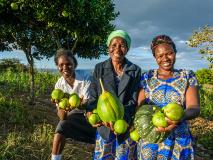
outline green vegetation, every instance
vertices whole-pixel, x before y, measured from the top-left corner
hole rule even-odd
[[[45,122],[45,115],[41,115],[35,107],[28,105],[29,77],[27,70],[27,66],[22,64],[17,60],[13,59],[11,60],[1,60],[0,67],[1,65],[0,75],[1,73],[0,80],[0,125],[1,129],[0,134],[0,159],[27,159],[43,160],[48,159],[51,152],[50,149],[52,141],[53,133],[53,126]],[[58,76],[47,72],[36,72],[35,77],[36,98],[43,96],[49,97],[51,91]]]
[[[199,51],[201,55],[202,53],[203,58],[205,58],[209,63],[209,68],[212,69],[213,69],[213,27],[206,25],[201,29],[194,31],[190,38],[189,39],[189,44],[187,44],[191,47],[199,48],[200,49]]]
[[[201,69],[196,72],[196,76],[199,82],[200,86],[200,96],[201,112],[201,116],[208,119],[213,120],[213,70],[207,69]]]
[[[196,72],[196,76],[198,80],[201,85],[208,84],[213,85],[213,70],[207,69],[202,69],[197,71]]]

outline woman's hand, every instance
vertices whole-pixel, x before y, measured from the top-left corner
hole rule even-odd
[[[67,116],[67,111],[66,111],[62,109],[60,109],[57,105],[57,114],[60,120],[65,120]]]
[[[87,102],[89,100],[84,99],[84,97],[82,95],[80,98],[80,106],[79,104],[78,109],[83,110],[86,108]]]
[[[109,129],[114,132],[114,130],[113,123],[111,122],[102,122],[104,126],[109,127],[107,128],[111,128]]]
[[[159,132],[170,132],[178,125],[179,121],[173,121],[166,117],[165,118],[167,122],[168,126],[164,128],[165,127],[158,127],[155,129]]]
[[[101,120],[100,122],[99,122],[95,124],[91,126],[95,128],[96,128],[103,125]],[[90,114],[94,114],[91,112],[86,112],[85,115],[86,119],[88,120],[88,118],[92,115]]]

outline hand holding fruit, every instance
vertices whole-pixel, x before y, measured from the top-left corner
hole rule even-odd
[[[155,126],[157,127],[157,131],[162,132],[169,132],[173,130],[181,120],[184,115],[184,111],[182,107],[176,103],[170,103],[168,104],[162,108],[162,111],[164,112],[159,111],[153,115],[152,121]]]
[[[157,127],[157,129],[156,130],[160,132],[170,132],[176,127],[179,122],[177,121],[173,121],[166,117],[165,116],[166,123],[167,121],[167,126],[165,127]]]
[[[95,110],[94,108],[93,112],[87,112],[86,115],[87,118],[89,123],[94,127],[98,127],[102,125],[103,125],[100,119],[100,118],[97,113],[95,113],[96,108]]]
[[[65,110],[61,109],[58,107],[57,112],[57,114],[60,120],[65,120],[67,116],[67,112]]]
[[[76,93],[68,94],[69,93],[64,93],[62,90],[58,89],[54,89],[51,94],[51,101],[54,103],[58,104],[58,106],[61,110],[62,109],[66,111],[69,111],[80,106],[81,101],[82,101]]]
[[[129,127],[128,123],[124,120],[122,119],[120,119],[116,121],[113,126],[114,132],[114,133],[119,135],[120,134],[124,134],[127,130],[128,126]]]

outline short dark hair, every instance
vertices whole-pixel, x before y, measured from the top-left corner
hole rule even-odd
[[[155,37],[154,37],[151,44],[151,49],[154,57],[155,55],[155,48],[160,44],[166,44],[171,45],[175,53],[177,52],[175,44],[171,38],[169,36],[165,35],[159,35]]]
[[[65,55],[66,56],[67,56],[72,59],[73,63],[74,63],[74,67],[76,68],[78,64],[77,60],[73,54],[70,50],[68,50],[61,48],[62,49],[58,49],[54,58],[55,64],[58,65],[58,58]]]

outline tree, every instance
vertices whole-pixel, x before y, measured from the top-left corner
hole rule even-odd
[[[77,55],[84,58],[97,58],[102,54],[106,54],[106,46],[105,44],[107,36],[115,27],[110,23],[119,15],[114,10],[114,3],[110,0],[57,0],[53,1],[43,0],[1,0],[0,3],[0,51],[4,51],[6,50],[11,51],[14,49],[22,50],[25,54],[30,67],[31,87],[31,101],[34,102],[34,59],[40,59],[44,57],[48,58],[54,55],[55,51],[59,48],[63,47],[72,50],[73,54]]]
[[[189,39],[189,46],[192,47],[198,47],[200,48],[199,52],[203,55],[203,58],[207,59],[208,62],[209,60],[209,68],[212,69],[213,67],[213,27],[204,26],[203,28],[198,30],[199,31],[194,31],[192,35]]]

